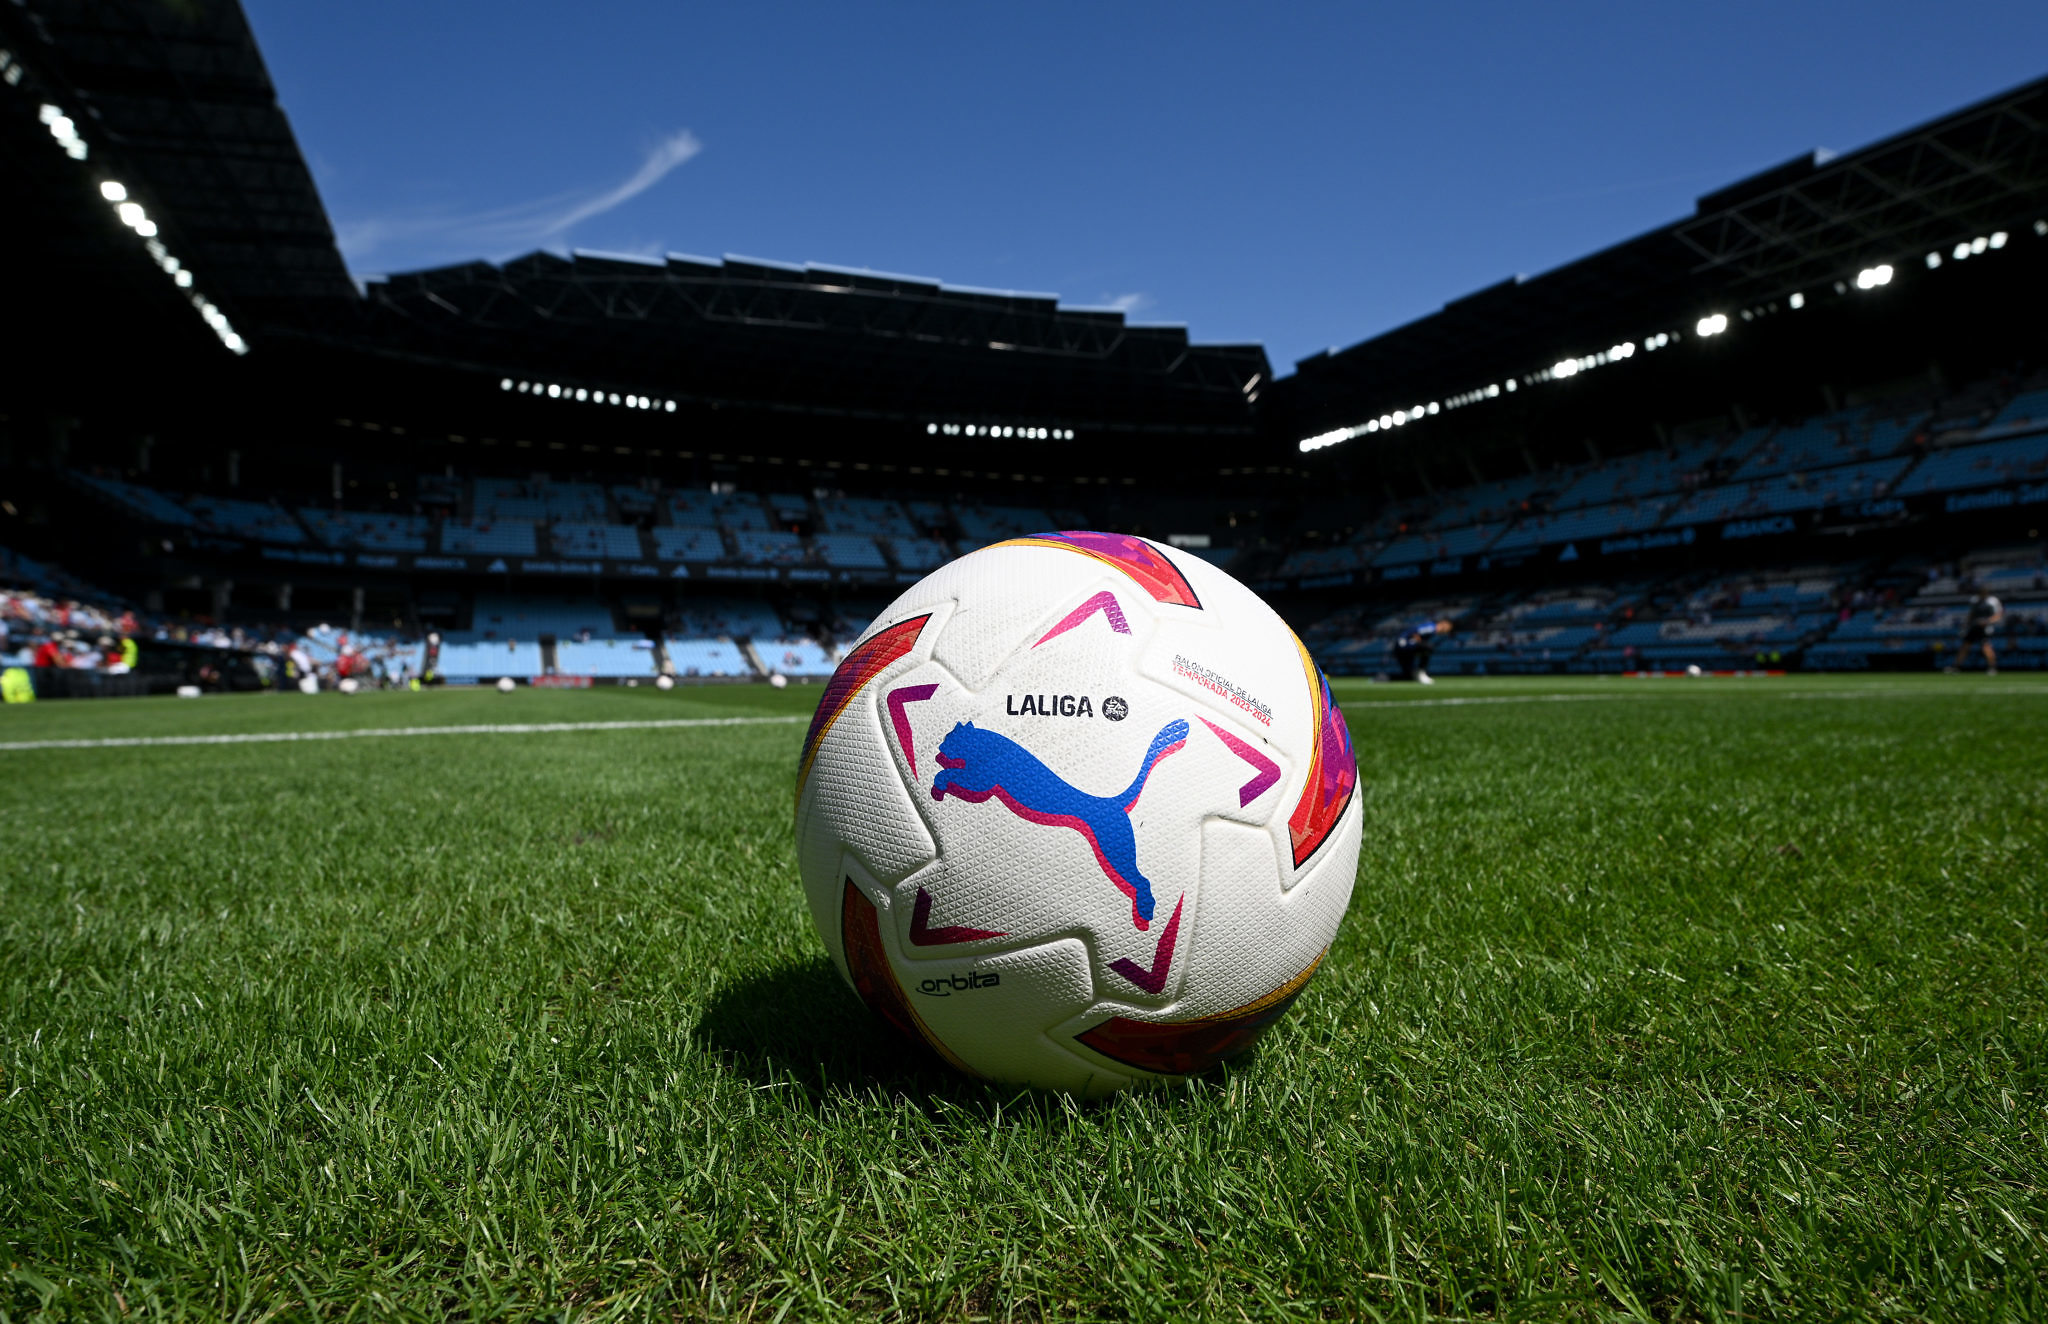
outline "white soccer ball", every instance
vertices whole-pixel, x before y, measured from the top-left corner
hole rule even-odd
[[[789,682],[787,675],[777,672],[770,675],[769,680],[771,687],[779,690],[787,687]]]
[[[298,685],[300,692],[307,695],[317,694],[319,689],[319,683],[316,676],[308,674],[300,678]]]
[[[655,684],[658,689],[664,691],[670,691],[674,686],[675,682],[673,678],[665,673],[656,677]]]
[[[1686,669],[1686,674],[1691,677],[1698,677],[1703,674],[1702,669],[1698,664],[1689,664]]]
[[[352,677],[340,679],[337,684],[337,691],[343,695],[354,695],[359,690],[359,682]]]
[[[801,875],[817,930],[842,974],[873,1010],[962,1070],[990,1079],[1092,1095],[1199,1072],[1248,1047],[1287,1007],[1319,965],[1349,904],[1363,816],[1350,737],[1323,676],[1283,621],[1251,591],[1208,563],[1136,537],[1070,531],[1008,540],[955,561],[908,590],[850,649],[823,693],[799,759],[796,831]]]
[[[501,677],[496,683],[497,690],[501,693],[508,694],[513,693],[516,687],[515,681],[509,677]]]

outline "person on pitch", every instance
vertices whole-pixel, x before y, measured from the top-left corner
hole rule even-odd
[[[1434,683],[1427,669],[1435,647],[1453,628],[1453,623],[1447,619],[1419,621],[1397,638],[1392,650],[1400,679],[1414,681],[1425,685]]]
[[[1945,669],[1952,674],[1968,663],[1972,650],[1980,648],[1985,661],[1987,675],[1997,675],[1997,662],[1992,636],[2004,617],[2003,605],[1996,596],[1980,590],[1974,597],[1965,615],[1961,639],[1955,661]]]

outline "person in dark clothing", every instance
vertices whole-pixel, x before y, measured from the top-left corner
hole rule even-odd
[[[1415,681],[1425,685],[1434,683],[1427,669],[1435,647],[1453,628],[1451,620],[1443,619],[1417,622],[1396,639],[1392,652],[1399,674],[1399,679]]]
[[[1968,663],[1972,650],[1980,648],[1985,660],[1987,675],[1997,675],[1997,661],[1991,637],[2004,618],[2002,602],[1988,592],[1979,592],[1974,597],[1965,615],[1957,657],[1945,670],[1952,674]]]

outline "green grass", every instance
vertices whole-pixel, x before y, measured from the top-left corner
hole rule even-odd
[[[823,959],[796,885],[787,811],[800,724],[0,753],[0,1316],[992,1318],[2048,1318],[2048,686],[2024,678],[1794,679],[1763,681],[1446,682],[1427,692],[1340,685],[1361,754],[1366,834],[1354,904],[1322,974],[1250,1061],[1188,1085],[1087,1107],[956,1078],[872,1024]],[[816,688],[49,703],[0,713],[0,741],[480,722],[804,714]]]

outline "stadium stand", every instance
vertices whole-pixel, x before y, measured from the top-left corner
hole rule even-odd
[[[307,533],[290,512],[274,504],[219,497],[192,496],[185,499],[197,526],[207,532],[228,536],[244,537],[277,544],[297,545],[308,542]]]
[[[836,660],[827,649],[809,638],[781,638],[754,641],[755,650],[770,671],[797,677],[829,676],[836,666]]]
[[[914,538],[919,533],[899,504],[888,500],[842,496],[822,499],[817,503],[827,531],[838,533],[862,534],[887,538]]]
[[[688,526],[658,526],[651,530],[657,559],[664,561],[690,561],[707,562],[721,560],[727,555],[723,539],[716,527]]]
[[[766,603],[754,600],[707,597],[693,599],[677,614],[674,631],[678,636],[700,638],[770,638],[780,636],[784,631],[783,623]]]
[[[558,523],[548,529],[549,540],[558,555],[588,558],[606,558],[620,560],[640,560],[643,555],[638,530],[626,525],[606,524]]]
[[[650,639],[642,638],[614,638],[561,642],[556,645],[556,667],[559,674],[608,678],[651,676],[656,670],[654,644]]]
[[[169,497],[151,488],[83,472],[73,474],[76,480],[110,501],[147,521],[176,526],[190,526],[196,522],[192,512]]]
[[[894,537],[888,540],[888,548],[897,565],[905,570],[928,571],[939,567],[951,559],[952,554],[944,544],[934,538],[914,537]]]
[[[2037,435],[1946,448],[1927,455],[1896,489],[1900,495],[1965,489],[2017,481],[2041,481],[2048,478],[2048,436]]]
[[[957,512],[956,519],[964,543],[977,547],[1010,538],[1052,529],[1057,525],[1043,510],[1023,507],[970,505],[961,507]]]
[[[803,540],[799,535],[778,529],[756,528],[736,528],[732,534],[734,547],[740,559],[752,563],[766,565],[802,565],[807,559]]]
[[[1371,558],[1370,565],[1397,565],[1420,561],[1445,559],[1479,552],[1490,546],[1506,526],[1502,523],[1494,522],[1448,528],[1438,532],[1407,534],[1394,539]],[[1328,549],[1334,552],[1354,549]]]
[[[441,552],[453,553],[532,556],[537,550],[534,524],[524,520],[508,519],[496,521],[449,520],[443,523],[441,530]]]
[[[866,534],[842,533],[825,533],[812,536],[812,543],[825,565],[842,568],[886,569],[888,564],[874,538]]]
[[[325,545],[338,548],[356,547],[392,551],[423,552],[428,548],[429,522],[420,516],[324,510],[314,507],[300,507],[297,512],[301,521]]]

